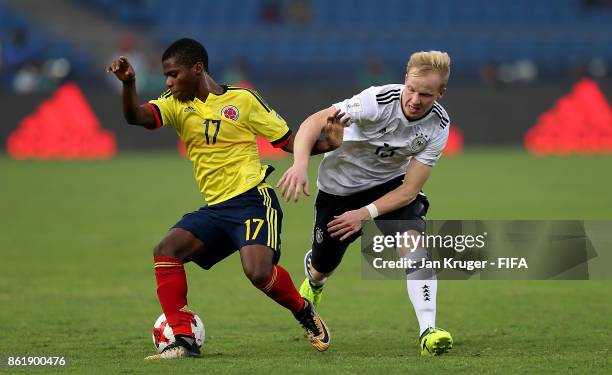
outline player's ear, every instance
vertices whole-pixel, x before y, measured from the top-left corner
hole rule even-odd
[[[204,66],[203,63],[199,62],[197,62],[192,68],[193,72],[197,75],[201,75],[202,74],[204,70]]]
[[[445,95],[446,91],[446,85],[442,85],[440,88],[439,93],[439,97],[437,98],[441,98]]]

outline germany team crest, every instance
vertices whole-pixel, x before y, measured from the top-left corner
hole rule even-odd
[[[232,105],[229,105],[222,108],[221,113],[225,118],[236,121],[239,117],[239,112],[238,108]]]
[[[408,147],[412,153],[417,153],[421,151],[427,146],[429,136],[425,135],[420,131],[418,131],[415,137],[411,140],[410,139],[410,143]]]
[[[409,148],[410,148],[411,152],[416,153],[417,153],[423,150],[427,144],[427,140],[424,136],[420,135],[417,135],[416,137],[411,140]]]

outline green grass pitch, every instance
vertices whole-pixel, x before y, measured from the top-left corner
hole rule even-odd
[[[67,355],[70,366],[52,371],[60,373],[311,373],[468,373],[610,373],[612,282],[604,281],[440,281],[438,293],[438,325],[452,332],[456,345],[449,355],[437,358],[420,358],[417,349],[417,324],[402,281],[361,281],[358,246],[353,245],[325,291],[320,312],[332,330],[333,346],[323,354],[312,349],[289,313],[266,298],[246,280],[236,254],[206,272],[191,264],[187,265],[190,307],[203,317],[207,333],[203,360],[144,363],[143,357],[153,353],[150,330],[159,313],[152,267],[152,247],[183,214],[203,204],[193,179],[190,163],[173,154],[124,154],[109,162],[19,162],[0,157],[0,354]],[[459,157],[441,159],[425,189],[432,204],[429,219],[612,219],[612,181],[610,157],[533,158],[519,150],[470,150]],[[302,256],[309,246],[313,196],[295,205],[284,204],[283,251],[281,262],[291,273],[296,284],[302,281]],[[290,160],[270,162],[278,168],[270,180],[276,183]],[[311,191],[315,188],[316,161],[312,165]]]

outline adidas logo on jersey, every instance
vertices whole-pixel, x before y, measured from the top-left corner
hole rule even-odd
[[[194,112],[195,112],[195,109],[193,107],[189,106],[185,108],[184,111],[185,113]]]

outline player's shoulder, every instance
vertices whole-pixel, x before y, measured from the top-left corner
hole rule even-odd
[[[373,86],[368,89],[378,105],[382,105],[389,104],[395,101],[400,100],[401,92],[403,85],[401,84],[386,84],[388,85],[377,86]]]
[[[157,99],[151,100],[151,102],[154,102],[158,104],[161,104],[169,106],[174,106],[179,105],[183,102],[181,102],[173,96],[171,90],[167,90],[165,91],[159,95]]]
[[[246,87],[234,86],[229,85],[225,87],[226,91],[223,97],[228,100],[236,100],[241,101],[245,103],[256,103],[268,112],[270,112],[271,108],[257,91]]]
[[[393,108],[387,105],[400,100],[401,92],[403,85],[399,84],[387,84],[389,85],[377,86],[372,86],[364,90],[349,100],[348,105],[348,109],[349,113],[358,112],[362,120],[375,122],[383,118],[391,112]]]
[[[386,84],[388,85],[376,86],[372,86],[365,89],[357,95],[359,97],[375,106],[387,104],[399,99],[401,94],[402,84]]]
[[[169,102],[170,101],[174,101],[175,99],[172,94],[172,92],[168,89],[160,94],[157,98],[156,100]]]
[[[431,118],[435,125],[439,128],[444,131],[448,131],[448,128],[450,124],[450,117],[442,105],[436,101],[434,101],[432,108],[433,117],[432,115]]]

